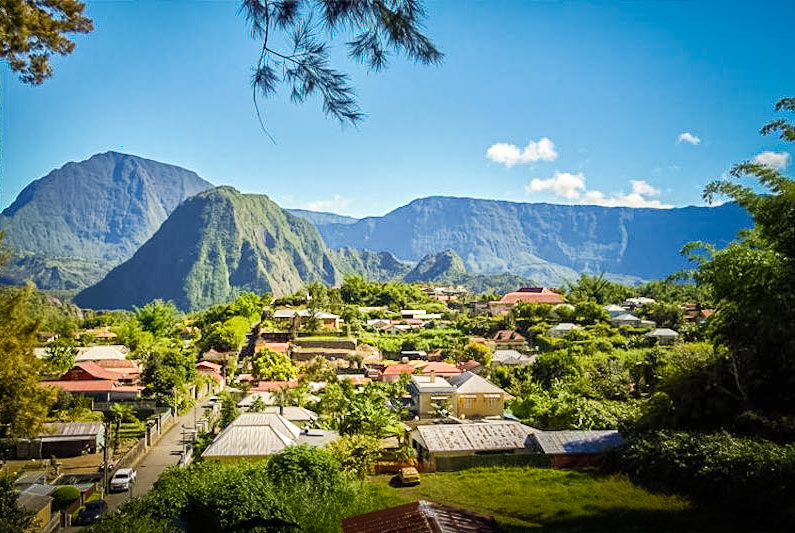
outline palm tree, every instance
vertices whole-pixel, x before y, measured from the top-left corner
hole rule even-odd
[[[283,416],[284,410],[284,406],[292,405],[293,401],[293,395],[290,389],[286,386],[278,389],[272,393],[272,397],[275,405],[279,406],[279,414]]]
[[[119,441],[120,426],[123,421],[135,420],[135,411],[133,405],[126,404],[114,403],[109,411],[108,416],[115,426],[115,432],[113,440],[113,446],[114,450],[118,447]]]

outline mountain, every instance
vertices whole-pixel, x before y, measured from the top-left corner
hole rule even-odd
[[[752,226],[748,213],[734,203],[715,207],[690,207],[671,209],[614,208],[582,205],[535,204],[453,197],[431,197],[416,200],[381,217],[368,217],[353,223],[315,223],[327,245],[333,248],[349,247],[388,251],[403,260],[415,261],[441,250],[453,250],[463,259],[468,271],[476,273],[510,272],[532,278],[540,283],[559,283],[562,278],[576,277],[579,272],[603,272],[617,277],[630,276],[642,279],[662,278],[689,265],[679,253],[682,245],[698,239],[721,247],[733,239],[740,229]]]
[[[15,282],[33,278],[41,288],[74,288],[95,281],[113,266],[131,257],[138,248],[149,239],[172,212],[187,198],[213,186],[193,172],[179,167],[117,152],[105,152],[81,162],[71,162],[28,185],[0,216],[0,226],[6,233],[6,242],[16,252],[10,269]],[[73,268],[78,262],[81,268]]]
[[[442,281],[449,280],[466,273],[466,268],[463,261],[459,255],[451,250],[441,252],[424,256],[414,268],[403,277],[404,282],[427,281]]]
[[[354,274],[360,274],[369,280],[382,282],[396,279],[400,279],[412,270],[413,263],[398,260],[390,252],[377,252],[366,250],[358,250],[351,248],[345,248],[338,250],[329,250],[336,266],[343,275]]]
[[[320,212],[301,209],[287,209],[285,210],[295,215],[308,220],[314,224],[351,224],[357,222],[359,219],[347,216],[324,212]]]
[[[139,306],[155,298],[171,300],[182,310],[194,310],[216,303],[233,299],[242,291],[269,292],[279,296],[295,291],[308,282],[317,281],[333,285],[342,279],[320,235],[312,224],[283,210],[265,195],[242,194],[230,187],[218,187],[191,197],[179,206],[150,239],[127,261],[116,267],[99,283],[80,292],[74,302],[83,307],[111,309]]]

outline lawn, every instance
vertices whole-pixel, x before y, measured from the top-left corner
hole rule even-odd
[[[389,483],[391,476],[374,476],[369,479],[376,507],[388,507],[422,499],[459,507],[494,516],[506,532],[541,531],[693,531],[732,530],[732,525],[718,524],[714,515],[693,508],[687,500],[678,496],[654,494],[632,484],[624,477],[599,475],[572,471],[519,467],[475,469],[448,473],[423,474],[420,485],[413,487],[392,488]]]

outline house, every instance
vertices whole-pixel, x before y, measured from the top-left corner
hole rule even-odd
[[[91,361],[95,361],[105,359],[125,359],[129,351],[125,346],[119,345],[103,345],[99,346],[79,347],[76,356],[76,362]]]
[[[33,515],[33,522],[28,532],[41,532],[41,533],[59,530],[59,526],[58,515],[53,516],[52,511],[52,498],[49,494],[54,491],[57,487],[44,485],[41,487],[48,487],[48,494],[40,494],[34,491],[25,490],[17,494],[16,504]]]
[[[537,303],[555,305],[563,303],[563,299],[562,295],[547,288],[537,287],[525,287],[513,292],[508,293],[502,297],[499,301],[493,302],[489,302],[491,313],[495,315],[507,313],[513,306],[520,302],[529,303]]]
[[[431,375],[413,375],[408,385],[408,390],[411,395],[413,404],[413,410],[419,417],[434,417],[439,409],[448,408],[452,405],[452,398],[455,393],[456,389],[444,379],[433,374]]]
[[[370,329],[377,330],[386,327],[390,326],[392,322],[387,319],[375,318],[377,319],[367,319],[366,326]]]
[[[641,326],[641,319],[632,314],[628,313],[623,314],[619,315],[611,320],[612,325],[618,327],[622,326],[639,327]]]
[[[301,327],[301,324],[307,320],[313,313],[307,309],[300,310],[290,309],[280,309],[273,312],[273,321],[285,328],[294,327]],[[320,325],[320,329],[327,330],[336,330],[340,328],[341,321],[339,316],[334,314],[322,311],[317,311],[314,316],[318,319]]]
[[[435,375],[444,378],[449,378],[461,374],[461,370],[454,365],[443,362],[429,362],[429,363],[418,365],[421,369],[421,374],[425,376]]]
[[[469,371],[478,374],[484,370],[483,365],[474,359],[469,360],[458,364],[457,367],[461,372],[465,372]]]
[[[39,383],[39,386],[48,387],[54,387],[74,394],[93,398],[96,401],[104,402],[119,401],[126,401],[140,399],[143,387],[136,385],[127,385],[119,384],[118,381],[95,379],[89,380],[67,380],[43,381]]]
[[[221,432],[201,455],[205,460],[223,462],[245,459],[258,460],[278,453],[290,446],[300,444],[308,444],[321,447],[336,439],[337,433],[332,431],[316,430],[302,430],[283,416],[273,413],[243,413]]]
[[[447,379],[448,383],[457,389],[452,398],[451,412],[459,418],[496,417],[502,417],[504,410],[504,402],[512,397],[503,390],[487,380],[471,372],[464,372],[457,376]]]
[[[508,349],[525,349],[528,345],[526,338],[520,334],[513,330],[500,330],[493,336],[493,343],[495,350]]]
[[[532,363],[536,356],[527,356],[515,350],[496,350],[493,355],[491,361],[491,367],[500,366],[521,366]]]
[[[100,422],[70,422],[66,423],[45,423],[42,432],[34,438],[17,440],[17,458],[22,459],[34,458],[65,457],[79,456],[85,453],[96,453],[104,443],[104,425]]]
[[[285,388],[295,388],[299,386],[299,382],[294,380],[292,381],[261,381],[257,383],[249,389],[249,392],[273,392]]]
[[[580,329],[580,326],[572,323],[562,322],[549,329],[548,334],[552,337],[559,338],[563,338],[570,334],[573,330]]]
[[[401,324],[391,324],[381,328],[381,332],[392,335],[398,335],[403,333],[407,333],[415,330],[420,329],[421,325]]]
[[[531,435],[537,430],[518,422],[508,421],[473,423],[418,425],[409,435],[410,443],[417,453],[417,459],[426,471],[453,471],[476,466],[484,466],[504,464],[537,464],[539,454],[532,445]]]
[[[607,311],[611,318],[615,318],[627,312],[627,308],[614,304],[610,304],[603,307]]]
[[[586,431],[536,431],[530,436],[533,448],[543,453],[550,458],[551,465],[556,468],[568,468],[598,465],[606,451],[622,444],[623,440],[619,432],[614,430],[588,430]]]
[[[658,328],[646,334],[646,336],[652,338],[656,339],[658,344],[665,345],[674,344],[679,334],[675,331],[671,329],[667,328]]]
[[[267,406],[263,412],[267,414],[277,414],[283,417],[290,422],[301,428],[306,426],[310,426],[318,419],[318,415],[314,412],[303,407],[295,406]]]
[[[221,352],[211,349],[201,354],[202,359],[208,361],[219,363],[226,363],[232,358],[237,357],[237,352],[233,351],[225,352]]]
[[[118,372],[111,371],[106,369],[92,361],[86,361],[75,364],[75,366],[60,377],[60,380],[65,381],[100,380],[109,380],[115,382],[120,382],[124,375]]]
[[[207,360],[196,363],[196,367],[197,373],[209,376],[217,382],[221,391],[225,389],[226,380],[223,373],[223,369],[221,365]]]
[[[698,304],[690,303],[684,305],[684,321],[691,323],[702,323],[714,313],[714,310],[710,309],[701,309]]]
[[[413,374],[414,366],[407,364],[397,364],[393,365],[389,365],[384,368],[379,377],[380,381],[389,382],[395,382],[399,380],[402,375],[406,374],[410,375]]]
[[[342,521],[342,533],[468,533],[495,533],[500,531],[496,520],[492,517],[457,508],[421,500],[419,501],[347,518]]]

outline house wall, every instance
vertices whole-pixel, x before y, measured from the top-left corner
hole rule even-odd
[[[604,453],[596,453],[594,454],[578,454],[556,455],[549,456],[552,467],[560,469],[572,469],[592,467],[601,465],[604,459]]]
[[[63,375],[60,379],[63,381],[94,380],[98,379],[92,375],[84,370],[76,367],[70,370]]]
[[[436,402],[431,398],[444,396],[448,398],[448,402],[452,411],[455,409],[454,403],[452,400],[452,394],[432,393],[420,393],[418,396],[418,413],[421,417],[426,416],[432,416],[436,410],[432,404]]]
[[[33,518],[33,525],[41,529],[45,527],[50,521],[52,512],[51,506],[51,502],[50,502],[36,513]],[[33,528],[32,531],[36,531]]]
[[[451,409],[456,416],[476,417],[501,416],[504,412],[504,398],[496,398],[493,403],[483,394],[473,394],[461,395],[455,394],[453,404]]]

